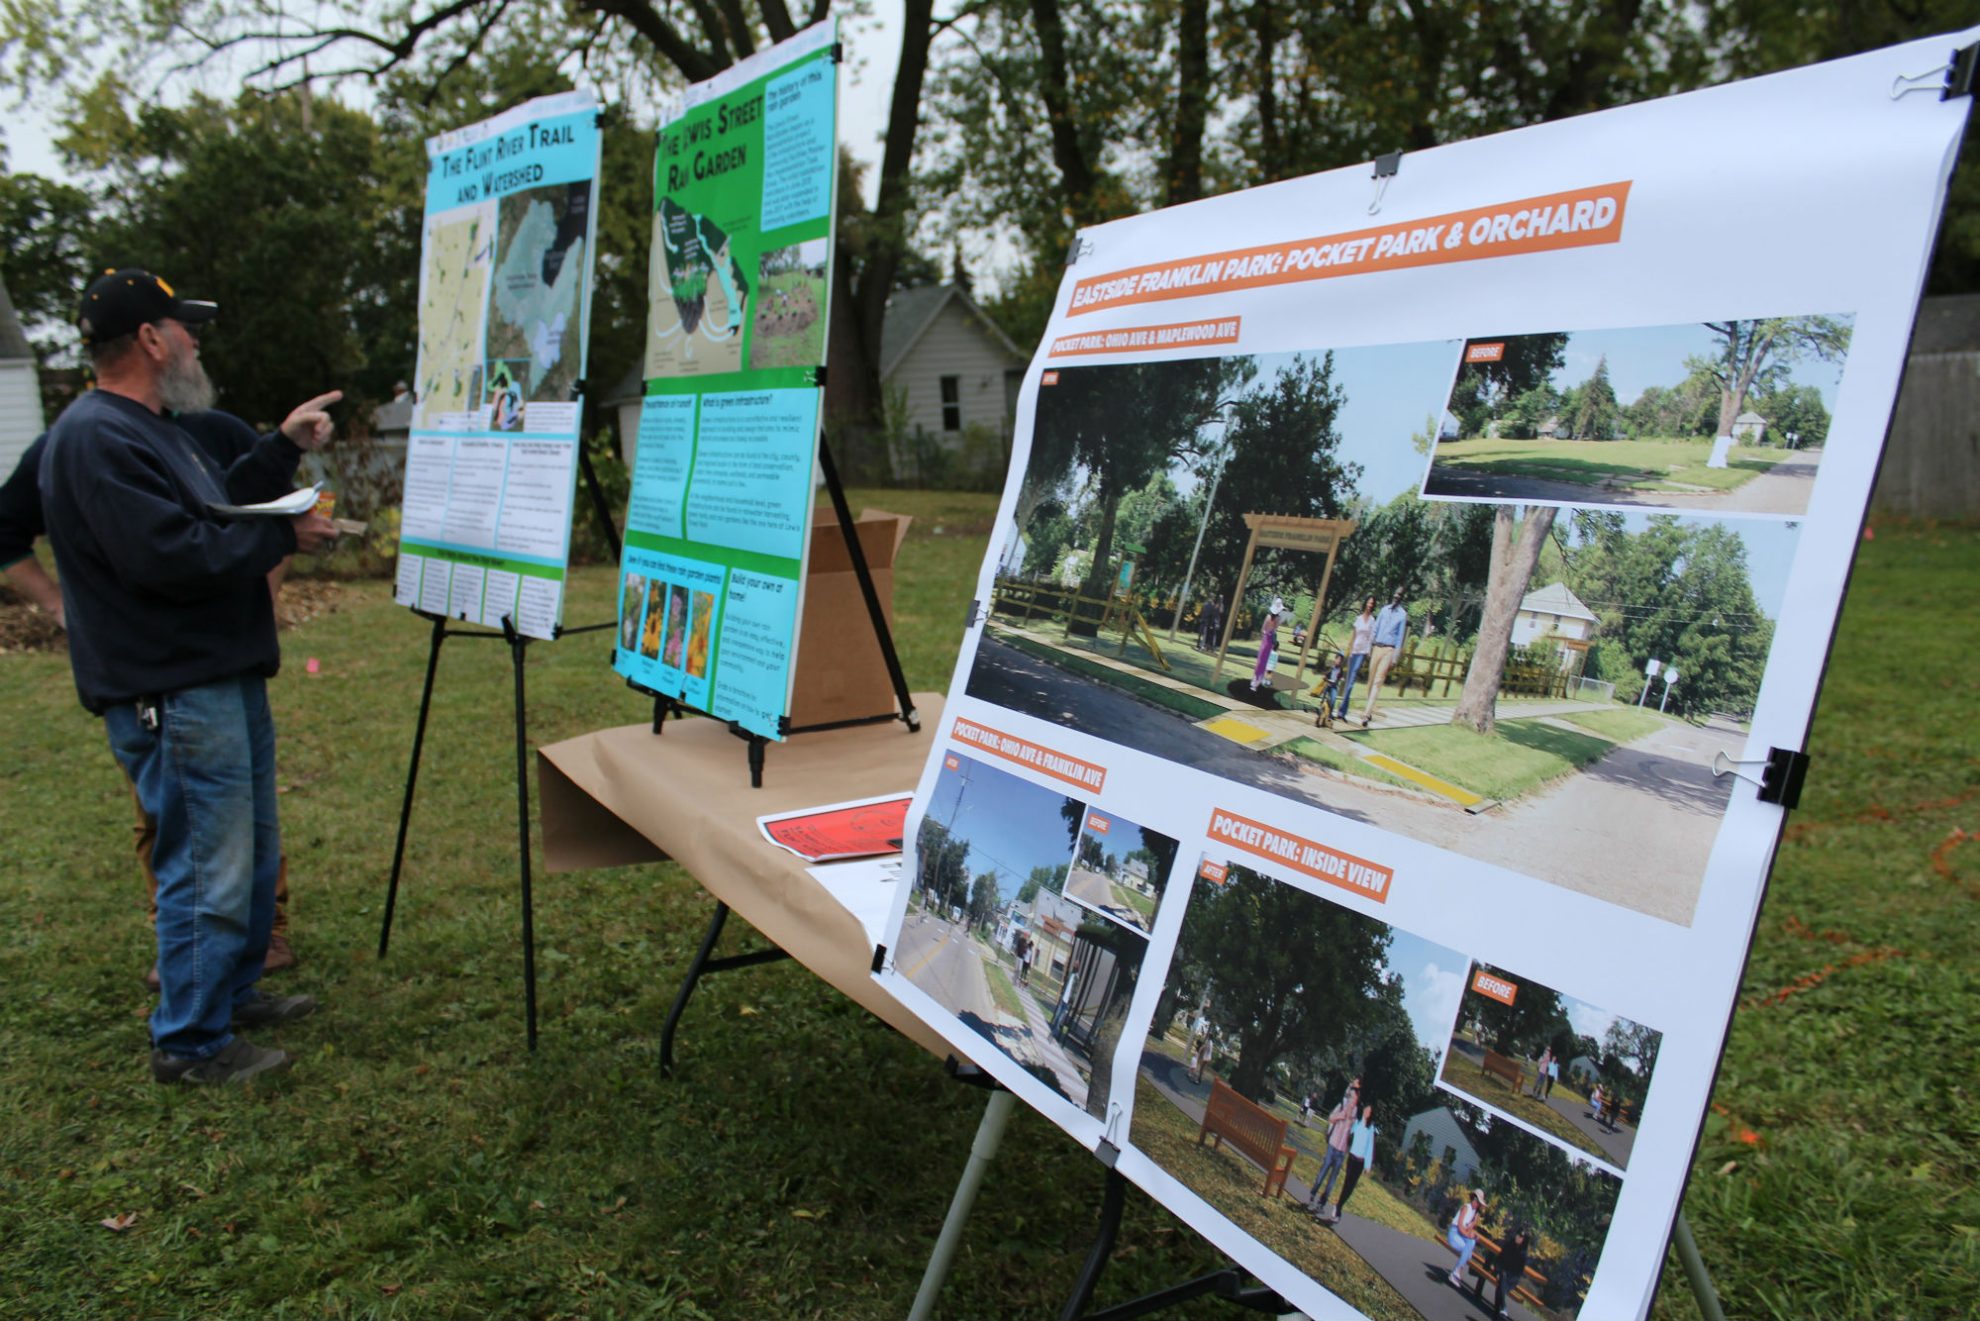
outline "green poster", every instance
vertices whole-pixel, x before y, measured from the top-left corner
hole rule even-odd
[[[615,668],[638,685],[769,737],[782,738],[788,712],[810,527],[825,353],[836,180],[836,28],[828,20],[689,89],[661,128],[655,162],[644,402],[636,443],[623,558]]]

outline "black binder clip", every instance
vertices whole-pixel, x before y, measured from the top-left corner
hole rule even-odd
[[[845,60],[843,43],[835,41],[827,50],[827,59],[834,64],[843,64]]]
[[[887,952],[887,947],[883,944],[876,945],[871,965],[871,972],[875,975],[880,974],[884,969]]]
[[[1974,43],[1955,51],[1949,64],[1940,97],[1942,101],[1972,95],[1977,71],[1980,67],[1980,43]]]
[[[1810,761],[1806,752],[1772,747],[1763,761],[1740,761],[1729,758],[1722,752],[1715,756],[1712,768],[1715,777],[1731,774],[1757,786],[1757,800],[1778,805],[1787,811],[1797,807]],[[1736,768],[1758,766],[1762,769],[1759,779],[1743,773]]]
[[[980,599],[972,599],[966,607],[964,625],[965,630],[973,627],[985,617]]]
[[[1120,1148],[1110,1140],[1103,1138],[1095,1148],[1095,1155],[1103,1165],[1110,1169],[1114,1169],[1117,1165],[1120,1154]]]
[[[1065,263],[1068,267],[1076,265],[1082,258],[1091,254],[1094,246],[1087,240],[1082,237],[1076,237],[1068,247]]]
[[[1376,181],[1375,193],[1366,213],[1374,215],[1379,212],[1388,183],[1398,175],[1403,152],[1396,150],[1377,157],[1374,162],[1372,178]]]

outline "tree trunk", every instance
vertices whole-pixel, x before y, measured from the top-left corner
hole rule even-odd
[[[1206,125],[1210,83],[1208,55],[1208,0],[1183,0],[1178,17],[1178,87],[1173,136],[1166,178],[1167,206],[1196,200],[1202,196],[1202,143]]]
[[[1101,600],[1110,599],[1113,580],[1110,562],[1112,541],[1122,494],[1106,493],[1103,488],[1103,502],[1101,524],[1096,538],[1093,563],[1080,589],[1080,597]],[[1069,632],[1077,636],[1096,636],[1104,607],[1075,603],[1069,623]]]
[[[1086,153],[1078,132],[1078,113],[1073,106],[1063,20],[1057,0],[1031,0],[1030,7],[1044,68],[1039,91],[1046,108],[1054,163],[1061,176],[1068,216],[1076,228],[1099,218],[1093,214],[1097,175]]]
[[[1494,734],[1496,705],[1510,648],[1510,635],[1534,568],[1554,522],[1556,511],[1553,506],[1529,506],[1520,527],[1514,532],[1512,505],[1499,505],[1495,512],[1490,572],[1478,640],[1451,723],[1465,726],[1483,735]]]

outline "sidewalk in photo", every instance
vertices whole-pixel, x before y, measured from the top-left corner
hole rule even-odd
[[[1062,1090],[1075,1106],[1083,1109],[1086,1104],[1088,1085],[1071,1056],[1051,1032],[1049,1012],[1042,1010],[1026,986],[1016,989],[1026,1017],[1026,1033],[1011,1043],[1000,1039],[999,1044],[1020,1064],[1043,1067],[1053,1074]]]

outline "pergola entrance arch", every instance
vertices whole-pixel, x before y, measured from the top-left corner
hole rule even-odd
[[[1329,519],[1247,512],[1242,516],[1250,532],[1237,583],[1230,599],[1231,603],[1216,661],[1215,679],[1221,679],[1229,644],[1233,636],[1256,550],[1260,547],[1286,549],[1325,554],[1325,562],[1304,642],[1300,646],[1294,684],[1302,683],[1308,650],[1317,636],[1339,545],[1358,528],[1355,519]]]

